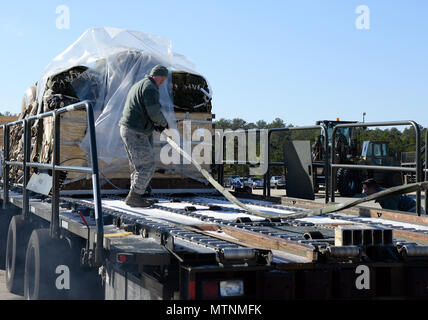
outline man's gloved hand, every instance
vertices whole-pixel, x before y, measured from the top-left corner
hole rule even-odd
[[[164,130],[169,129],[169,125],[167,123],[166,127],[160,126],[155,126],[154,128],[157,132],[162,133]]]

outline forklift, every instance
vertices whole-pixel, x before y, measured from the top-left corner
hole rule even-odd
[[[366,141],[363,143],[361,155],[358,151],[358,142],[356,137],[354,128],[340,128],[337,132],[335,142],[335,163],[348,164],[373,165],[393,166],[400,164],[389,153],[389,143],[385,141]],[[352,197],[362,192],[362,181],[369,178],[374,178],[382,187],[391,187],[403,184],[401,173],[376,170],[362,170],[343,168],[338,168],[336,175],[336,182],[337,190],[341,196]],[[323,146],[325,137],[321,134],[315,143],[312,147],[314,180],[314,191],[318,192],[322,186],[325,186],[326,176],[324,172],[324,162],[326,155],[326,151]],[[336,121],[324,120],[316,122],[317,126],[322,124],[326,125],[329,144],[328,154],[330,154],[331,148],[332,133],[335,126],[341,124],[350,124],[357,123],[357,121],[340,121],[338,118]]]

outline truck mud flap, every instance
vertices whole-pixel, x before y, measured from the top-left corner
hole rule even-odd
[[[296,289],[296,299],[314,300],[318,300],[331,299],[332,285],[332,270],[303,270],[296,272],[295,291]]]
[[[118,264],[108,262],[107,265],[106,281],[105,286],[106,300],[170,300],[172,297],[171,293],[168,291],[164,285],[152,277],[146,274],[137,275],[126,270],[126,266],[122,266]]]
[[[406,274],[406,286],[408,296],[412,298],[428,298],[428,275],[427,268],[419,267],[415,267],[413,268],[408,268]]]
[[[291,272],[275,270],[275,271],[266,272],[263,276],[263,300],[290,300],[294,298],[293,285],[294,278]]]

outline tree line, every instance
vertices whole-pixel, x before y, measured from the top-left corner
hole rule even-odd
[[[0,113],[0,117],[5,116],[9,117],[12,116],[17,116],[17,114],[14,114],[8,111],[4,112],[5,113],[1,112]]]

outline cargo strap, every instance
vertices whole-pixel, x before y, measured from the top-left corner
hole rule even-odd
[[[185,158],[193,164],[197,169],[213,186],[217,190],[226,198],[232,203],[249,212],[254,215],[259,216],[265,218],[270,218],[275,217],[279,218],[283,217],[285,218],[289,215],[285,214],[271,214],[263,213],[257,210],[251,208],[241,202],[236,198],[226,189],[222,186],[204,169],[189,155],[180,147],[169,137],[163,132],[162,135],[164,135],[166,141],[178,152]]]
[[[383,190],[379,192],[366,197],[360,198],[353,200],[347,202],[334,204],[317,209],[313,209],[312,212],[306,213],[302,213],[294,214],[288,218],[294,219],[299,218],[303,218],[313,216],[318,216],[345,210],[358,205],[371,201],[377,200],[388,197],[396,195],[404,194],[417,191],[426,190],[428,187],[428,182],[420,182],[406,185],[398,186]]]
[[[304,218],[306,217],[323,215],[340,211],[350,208],[363,203],[395,195],[409,193],[411,192],[424,190],[428,188],[428,182],[421,182],[390,188],[363,198],[360,198],[346,202],[332,205],[319,209],[313,209],[312,212],[304,213],[274,214],[263,213],[257,210],[250,208],[236,198],[226,189],[221,185],[204,169],[189,155],[181,148],[169,137],[163,132],[162,133],[166,140],[173,148],[194,165],[197,169],[213,186],[217,190],[232,203],[249,212],[254,215],[269,219],[273,217],[279,218],[292,219]]]

